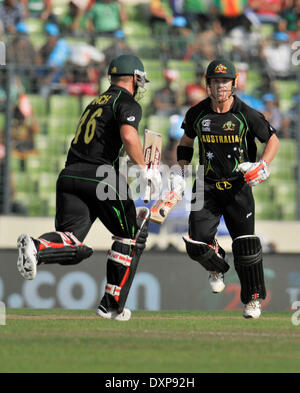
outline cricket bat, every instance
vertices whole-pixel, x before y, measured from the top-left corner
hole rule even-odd
[[[174,187],[172,183],[173,178],[172,180],[173,175],[171,173],[170,182],[170,191],[166,191],[162,196],[162,198],[156,201],[152,207],[150,211],[151,215],[150,216],[150,220],[155,223],[159,224],[163,224],[169,214],[174,207],[181,198],[173,189],[174,189]]]
[[[161,156],[162,144],[162,136],[160,133],[152,131],[148,129],[145,129],[144,134],[144,145],[143,149],[144,153],[144,158],[147,168],[155,167],[159,168]],[[151,181],[148,181],[145,192],[144,198],[144,202],[148,204],[151,199]]]

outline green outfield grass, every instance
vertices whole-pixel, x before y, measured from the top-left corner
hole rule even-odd
[[[0,372],[65,372],[157,373],[168,373],[261,372],[300,372],[300,326],[294,326],[291,322],[292,312],[276,313],[264,312],[260,320],[247,320],[242,317],[240,312],[219,311],[207,312],[186,311],[158,312],[134,312],[131,320],[126,323],[100,319],[92,310],[85,311],[57,309],[46,310],[28,309],[7,309],[6,325],[0,326]]]

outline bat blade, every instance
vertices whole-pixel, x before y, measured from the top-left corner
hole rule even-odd
[[[168,191],[164,193],[163,197],[155,202],[150,211],[151,214],[150,219],[153,222],[159,224],[163,224],[163,223],[166,219],[171,211],[176,205],[178,201],[181,198],[173,191]]]
[[[155,167],[159,168],[161,156],[162,144],[162,135],[159,133],[145,128],[144,135],[144,158],[147,168]],[[144,200],[145,203],[149,203],[151,199],[151,182],[149,181],[145,191]]]

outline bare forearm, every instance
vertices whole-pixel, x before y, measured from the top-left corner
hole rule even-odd
[[[142,146],[137,132],[133,127],[129,126],[122,126],[121,131],[121,136],[124,147],[125,150],[133,163],[141,166],[145,166],[144,156]]]
[[[184,160],[180,160],[179,159],[178,164],[181,168],[185,168],[183,167],[190,164],[188,161]]]
[[[133,163],[141,166],[145,166],[145,164],[144,157],[141,145],[139,146],[135,143],[129,142],[131,141],[127,141],[124,143],[124,147],[128,155]]]
[[[276,155],[277,151],[279,150],[280,144],[278,137],[274,134],[273,134],[266,145],[264,152],[261,159],[265,161],[270,164]]]

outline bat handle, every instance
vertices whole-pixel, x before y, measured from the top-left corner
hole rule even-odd
[[[174,189],[174,175],[173,171],[170,175],[170,191],[173,191]]]
[[[149,203],[151,199],[151,180],[148,180],[148,183],[145,190],[144,201],[145,203]]]

